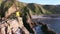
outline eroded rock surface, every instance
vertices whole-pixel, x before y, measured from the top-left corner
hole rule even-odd
[[[27,29],[23,26],[20,28],[21,25],[20,26],[17,20],[7,20],[7,22],[6,21],[5,22],[4,21],[0,22],[0,34],[29,34],[29,32],[27,31]],[[3,23],[4,22],[4,23]]]

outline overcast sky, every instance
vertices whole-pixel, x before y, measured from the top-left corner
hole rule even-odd
[[[52,5],[50,4],[54,5],[58,5],[56,4],[60,5],[60,0],[19,0],[20,2],[31,3],[43,4],[49,4]]]

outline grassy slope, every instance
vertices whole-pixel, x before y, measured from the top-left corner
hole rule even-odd
[[[32,3],[26,4],[28,3],[16,2],[16,4],[22,11],[24,7],[30,8],[29,9],[32,13],[33,14],[39,14],[37,15],[42,14],[60,14],[60,6],[58,5],[41,5]],[[12,3],[11,5],[12,2],[8,3],[10,2],[6,2],[4,6],[5,7],[11,7]]]

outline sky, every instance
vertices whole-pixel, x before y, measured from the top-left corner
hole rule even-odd
[[[20,2],[31,3],[43,4],[46,5],[44,4],[51,5],[60,5],[60,0],[19,0]]]

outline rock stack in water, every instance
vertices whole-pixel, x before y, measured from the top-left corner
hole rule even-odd
[[[41,29],[43,33],[44,31],[44,34],[56,34],[56,32],[49,28],[48,28],[47,24],[42,24]]]

